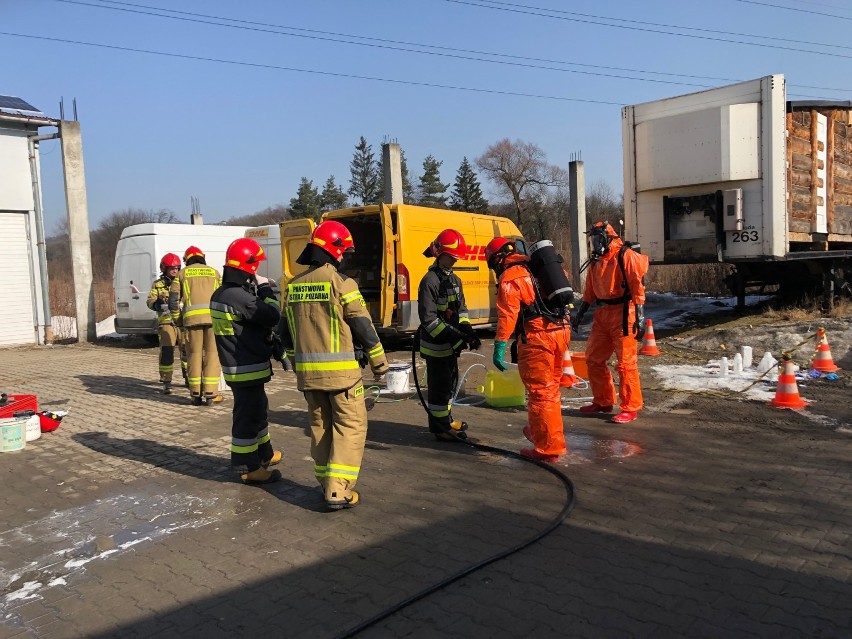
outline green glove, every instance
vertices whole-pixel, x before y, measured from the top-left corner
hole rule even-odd
[[[496,368],[501,371],[505,371],[507,367],[503,364],[503,360],[507,346],[507,341],[495,341],[494,346],[493,358],[492,361]]]

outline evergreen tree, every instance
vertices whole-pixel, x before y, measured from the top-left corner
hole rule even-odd
[[[312,181],[302,176],[297,192],[297,196],[291,199],[289,212],[292,218],[318,218],[319,214],[319,197],[317,188],[313,187]]]
[[[372,151],[372,147],[368,145],[365,138],[361,136],[350,165],[351,178],[348,192],[354,199],[356,204],[363,205],[376,202],[381,196],[382,187],[379,183],[379,177],[376,172],[377,164]]]
[[[403,204],[412,204],[415,200],[414,186],[411,182],[404,150],[400,147],[400,158],[402,178]]]
[[[418,203],[422,206],[447,209],[447,199],[446,192],[450,185],[441,182],[439,170],[442,162],[437,160],[430,154],[423,162],[424,173],[419,177],[419,191],[420,195]]]
[[[489,207],[487,200],[483,196],[480,183],[468,160],[465,156],[458,170],[449,204],[450,208],[454,210],[478,213],[488,213]]]
[[[334,176],[332,174],[327,180],[319,197],[318,205],[320,213],[339,209],[346,208],[347,204],[347,195],[343,190],[342,186],[336,184]]]

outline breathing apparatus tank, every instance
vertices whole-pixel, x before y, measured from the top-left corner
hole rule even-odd
[[[564,259],[556,251],[551,240],[542,240],[529,246],[528,252],[530,259],[529,266],[538,286],[540,297],[539,303],[543,306],[542,312],[548,316],[560,318],[564,317],[567,309],[573,303],[574,293],[562,265]]]

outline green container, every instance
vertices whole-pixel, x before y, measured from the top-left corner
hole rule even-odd
[[[12,452],[20,450],[24,448],[26,444],[26,431],[27,417],[22,418],[10,418],[0,419],[0,452]]]

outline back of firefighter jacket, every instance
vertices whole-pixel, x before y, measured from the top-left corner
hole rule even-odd
[[[470,324],[467,308],[461,281],[455,273],[445,273],[436,263],[427,271],[418,288],[418,310],[420,322],[420,351],[422,355],[432,357],[447,357],[454,356],[455,350],[461,347],[464,342],[464,336],[458,327],[462,324]]]
[[[210,304],[211,296],[221,284],[221,276],[217,270],[205,264],[193,264],[181,270],[171,283],[169,295],[169,307],[173,319],[175,323],[184,327],[205,326],[213,325],[210,313]]]
[[[364,300],[355,281],[339,273],[332,264],[311,267],[291,280],[287,287],[283,304],[286,321],[280,327],[282,340],[288,355],[294,359],[298,389],[304,391],[320,390],[327,391],[348,389],[361,380],[361,370],[355,354],[356,345],[366,351],[373,372],[383,372],[387,367],[387,360]]]
[[[266,383],[272,375],[270,360],[272,355],[271,330],[278,324],[280,317],[279,302],[269,284],[258,286],[256,294],[246,286],[226,281],[211,297],[210,308],[218,354],[225,380],[230,386],[249,386]]]

